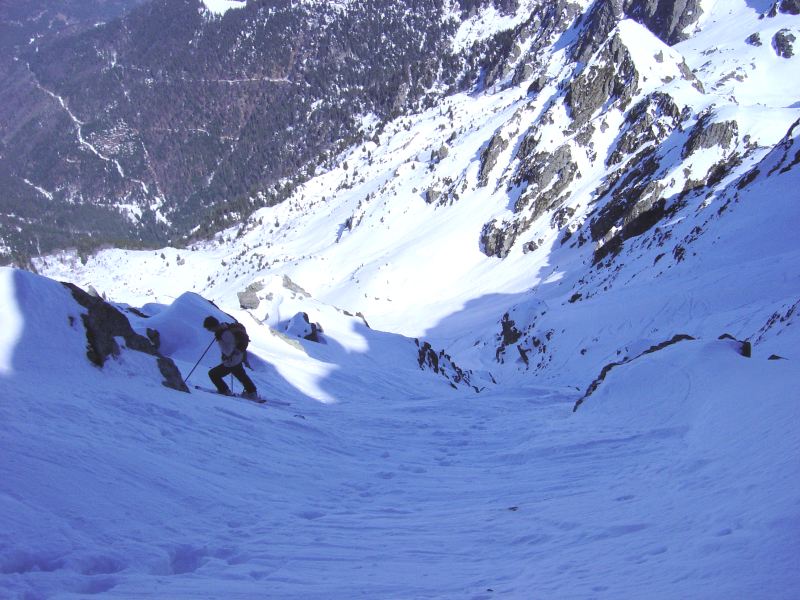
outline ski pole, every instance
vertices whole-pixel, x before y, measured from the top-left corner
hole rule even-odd
[[[209,345],[203,353],[200,358],[189,373],[184,379],[184,383],[185,385],[191,375],[197,367],[211,347],[211,346],[214,342],[216,338],[213,338],[210,343]]]

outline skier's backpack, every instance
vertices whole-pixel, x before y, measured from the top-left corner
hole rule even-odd
[[[234,334],[236,347],[239,351],[244,352],[247,350],[250,340],[245,327],[241,323],[236,322],[228,324],[227,329]]]

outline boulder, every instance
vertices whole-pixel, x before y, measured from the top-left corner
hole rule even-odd
[[[155,356],[159,370],[164,377],[163,385],[184,392],[189,391],[184,383],[179,370],[171,359],[160,354],[155,344],[149,339],[134,332],[127,318],[123,313],[101,298],[91,295],[73,284],[65,283],[77,302],[88,310],[82,317],[87,339],[87,359],[101,368],[109,358],[120,356],[121,349],[116,338],[122,338],[128,349]]]
[[[320,335],[322,329],[320,325],[316,323],[311,323],[308,314],[304,312],[300,312],[290,319],[285,328],[285,333],[292,337],[303,339],[318,343],[321,342]]]
[[[772,43],[773,48],[778,56],[788,59],[794,55],[793,45],[796,40],[796,36],[787,29],[782,29],[776,33],[773,38]]]

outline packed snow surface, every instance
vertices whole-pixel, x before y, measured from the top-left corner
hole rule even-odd
[[[383,367],[361,352],[320,354],[319,360],[339,356],[338,374],[322,380],[330,402],[314,400],[260,360],[253,376],[263,395],[290,401],[291,405],[259,405],[195,390],[190,396],[142,378],[145,359],[130,351],[100,370],[85,361],[82,327],[74,320],[81,310],[62,286],[42,277],[3,269],[1,293],[13,298],[15,314],[9,321],[22,334],[2,351],[13,353],[12,373],[0,377],[0,473],[0,589],[4,598],[79,597],[101,593],[108,598],[305,598],[758,597],[789,598],[799,582],[794,566],[800,496],[793,476],[800,469],[799,403],[785,392],[800,386],[800,374],[791,361],[745,360],[725,342],[685,342],[611,372],[605,385],[574,414],[575,390],[528,386],[477,394],[452,390],[409,369],[384,376]],[[176,332],[204,315],[198,303],[187,297],[176,314],[162,314],[162,330]],[[188,335],[170,349],[185,374],[206,342]],[[386,359],[404,364],[392,341],[365,334]],[[272,342],[255,334],[256,355],[269,354]],[[207,358],[193,381],[202,382],[215,356]],[[296,378],[318,376],[288,363]]]

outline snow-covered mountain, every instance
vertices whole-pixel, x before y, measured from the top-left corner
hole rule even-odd
[[[243,223],[190,247],[139,251],[108,249],[89,256],[66,252],[34,261],[39,275],[4,268],[0,379],[4,451],[0,548],[0,588],[13,596],[103,593],[110,597],[536,597],[792,597],[799,581],[793,565],[800,503],[797,359],[800,246],[797,242],[800,114],[792,40],[800,30],[795,2],[473,3],[451,38],[453,47],[487,39],[480,85],[468,92],[446,95],[435,106],[382,124],[370,115],[360,122],[365,136],[275,206],[259,209]],[[200,323],[209,314],[240,319],[251,332],[255,380],[261,393],[292,405],[259,405],[163,386],[167,359],[186,377],[210,342]],[[94,301],[105,312],[122,315],[159,354],[138,352],[124,335],[101,369],[86,357],[97,346],[84,317],[90,300],[52,279],[98,290],[117,307]],[[201,383],[218,358],[212,349],[188,382]]]

